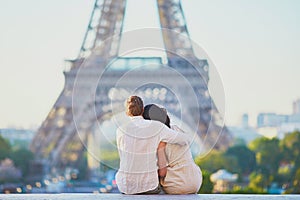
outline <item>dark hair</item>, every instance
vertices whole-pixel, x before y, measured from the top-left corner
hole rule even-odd
[[[143,115],[144,119],[153,120],[159,121],[163,123],[170,128],[170,119],[165,110],[154,104],[149,104],[145,106],[144,109]]]
[[[143,114],[143,102],[141,98],[137,96],[131,96],[127,99],[126,104],[126,114],[129,116],[138,116]]]

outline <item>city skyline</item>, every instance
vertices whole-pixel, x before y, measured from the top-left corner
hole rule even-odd
[[[300,21],[300,2],[295,0],[281,1],[277,0],[251,1],[203,1],[187,0],[182,2],[189,32],[192,40],[202,47],[215,64],[222,79],[225,91],[226,121],[227,125],[237,125],[243,113],[249,113],[250,126],[256,124],[256,115],[261,112],[273,112],[281,114],[292,114],[292,103],[300,97],[299,89],[300,81],[297,75],[300,74],[299,62],[300,42],[297,37],[300,33],[300,29],[298,25]],[[1,57],[0,62],[1,72],[0,77],[1,83],[0,128],[14,126],[27,128],[33,125],[38,127],[46,117],[64,87],[63,66],[63,59],[74,59],[78,53],[88,22],[94,1],[73,0],[44,2],[30,0],[25,2],[1,1],[0,24],[4,31],[0,33],[0,49]],[[143,1],[133,0],[128,0],[125,20],[124,31],[147,27],[158,27],[158,16],[154,0]],[[147,12],[143,9],[134,9],[138,7],[147,8]]]

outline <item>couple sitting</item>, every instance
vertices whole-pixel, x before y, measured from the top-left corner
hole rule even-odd
[[[118,128],[117,133],[117,143],[120,159],[120,167],[116,175],[116,179],[119,190],[125,194],[156,194],[161,193],[161,187],[166,194],[188,194],[197,193],[202,183],[202,174],[200,168],[194,162],[189,147],[189,138],[179,128],[170,126],[170,120],[165,110],[153,104],[144,107],[142,99],[137,96],[130,96],[126,102],[126,113],[130,118],[129,122]]]

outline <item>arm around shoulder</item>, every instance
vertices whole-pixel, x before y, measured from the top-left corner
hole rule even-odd
[[[161,141],[168,143],[183,145],[185,145],[191,143],[191,139],[190,138],[187,134],[179,132],[176,131],[169,128],[165,126],[162,130],[161,133]]]

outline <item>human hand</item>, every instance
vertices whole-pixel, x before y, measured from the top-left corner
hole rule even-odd
[[[167,167],[162,167],[164,168],[160,168],[158,171],[158,174],[160,178],[164,178],[166,176],[167,172]]]

